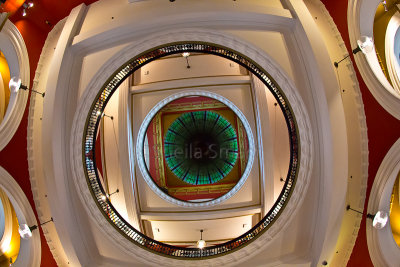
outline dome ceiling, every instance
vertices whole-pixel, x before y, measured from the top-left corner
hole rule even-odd
[[[179,257],[217,256],[252,240],[247,235],[255,236],[272,223],[288,199],[296,177],[298,162],[298,140],[295,122],[288,103],[279,88],[263,73],[245,59],[230,51],[204,44],[169,45],[137,59],[142,66],[132,73],[136,60],[130,61],[111,81],[97,99],[89,116],[84,156],[91,189],[108,217],[133,241],[154,250],[163,249],[162,253]],[[116,137],[114,118],[119,115],[115,113],[112,89],[118,86],[123,78],[131,76],[134,86],[130,88],[132,111],[132,133],[136,147],[136,162],[131,162],[135,167],[133,188],[138,210],[137,214],[120,215],[130,203],[117,201],[119,191],[110,190],[119,179],[109,171],[118,168],[108,158],[115,162],[115,157],[104,152],[119,148],[114,146],[122,141],[111,141],[106,129],[106,124]],[[256,152],[255,145],[260,146],[258,136],[263,135],[262,128],[275,132],[274,138],[280,145],[279,150],[287,152],[286,156],[275,162],[274,168],[286,166],[286,179],[279,177],[266,178],[259,170],[264,163]],[[263,92],[265,101],[261,103],[274,111],[274,123],[264,124],[256,120],[259,107],[252,96],[256,90]],[[208,247],[201,252],[182,249],[196,245],[198,232],[200,226],[207,237]],[[180,57],[180,52],[192,48],[196,53],[188,58]],[[211,51],[236,59],[240,64],[220,56],[198,53]],[[135,228],[128,224],[132,216],[137,216],[139,223]],[[159,53],[162,57],[145,65],[145,61]],[[102,149],[101,157],[106,160],[98,164],[99,152],[93,150],[93,144],[95,149]],[[258,71],[264,82],[251,75],[250,71]],[[193,223],[187,224],[176,218],[183,215]],[[277,146],[271,146],[264,153],[276,153]],[[97,137],[93,136],[99,126],[103,129]],[[167,74],[156,70],[166,68],[171,71]],[[266,203],[264,199],[267,193],[272,202]],[[191,68],[181,64],[186,59]],[[123,188],[124,195],[129,194],[128,188]],[[106,149],[98,142],[98,137],[103,138],[101,142]],[[213,66],[216,71],[210,70],[207,66]],[[104,167],[96,173],[96,167]],[[206,215],[210,212],[214,212],[211,217]],[[278,128],[276,119],[280,120]]]
[[[217,100],[202,96],[191,96],[177,99],[164,107],[155,115],[147,129],[144,148],[145,159],[148,171],[156,184],[171,196],[183,200],[207,200],[217,198],[231,190],[240,179],[247,164],[249,143],[242,122],[230,108]]]

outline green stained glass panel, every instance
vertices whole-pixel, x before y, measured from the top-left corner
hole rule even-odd
[[[165,157],[168,167],[179,179],[190,184],[197,185],[202,185],[213,184],[223,179],[232,169],[235,166],[238,155],[238,143],[236,131],[230,123],[218,113],[207,111],[197,111],[184,113],[173,122],[165,133],[164,144]]]

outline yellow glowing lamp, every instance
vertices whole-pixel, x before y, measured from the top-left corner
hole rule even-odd
[[[203,230],[200,230],[201,236],[200,240],[198,240],[197,244],[197,248],[202,249],[205,247],[206,247],[206,241],[202,239],[202,236]]]

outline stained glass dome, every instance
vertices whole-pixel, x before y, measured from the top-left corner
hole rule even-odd
[[[242,122],[233,109],[216,99],[200,95],[192,95],[179,97],[165,105],[153,116],[147,127],[143,145],[143,157],[149,176],[160,189],[173,198],[188,202],[206,202],[221,197],[234,188],[243,176],[248,164],[250,147],[247,132]]]
[[[221,180],[231,171],[234,166],[238,156],[238,144],[236,131],[230,123],[222,116],[216,112],[206,111],[186,112],[180,116],[171,124],[166,133],[164,143],[165,158],[169,168],[178,178],[187,183],[194,185],[200,185],[213,184]]]

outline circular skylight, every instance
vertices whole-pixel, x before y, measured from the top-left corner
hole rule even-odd
[[[142,123],[137,142],[139,154],[138,159],[140,169],[145,180],[156,193],[167,201],[183,206],[193,206],[214,205],[223,201],[234,195],[243,184],[250,172],[254,155],[254,143],[249,125],[243,114],[233,103],[219,95],[209,92],[194,91],[184,95],[174,94],[157,104]]]
[[[197,111],[184,113],[175,120],[168,129],[165,137],[164,144],[165,156],[167,164],[170,169],[178,178],[187,183],[194,185],[213,184],[223,179],[232,169],[237,159],[238,151],[238,147],[237,134],[233,127],[224,117],[217,113],[209,111]]]

